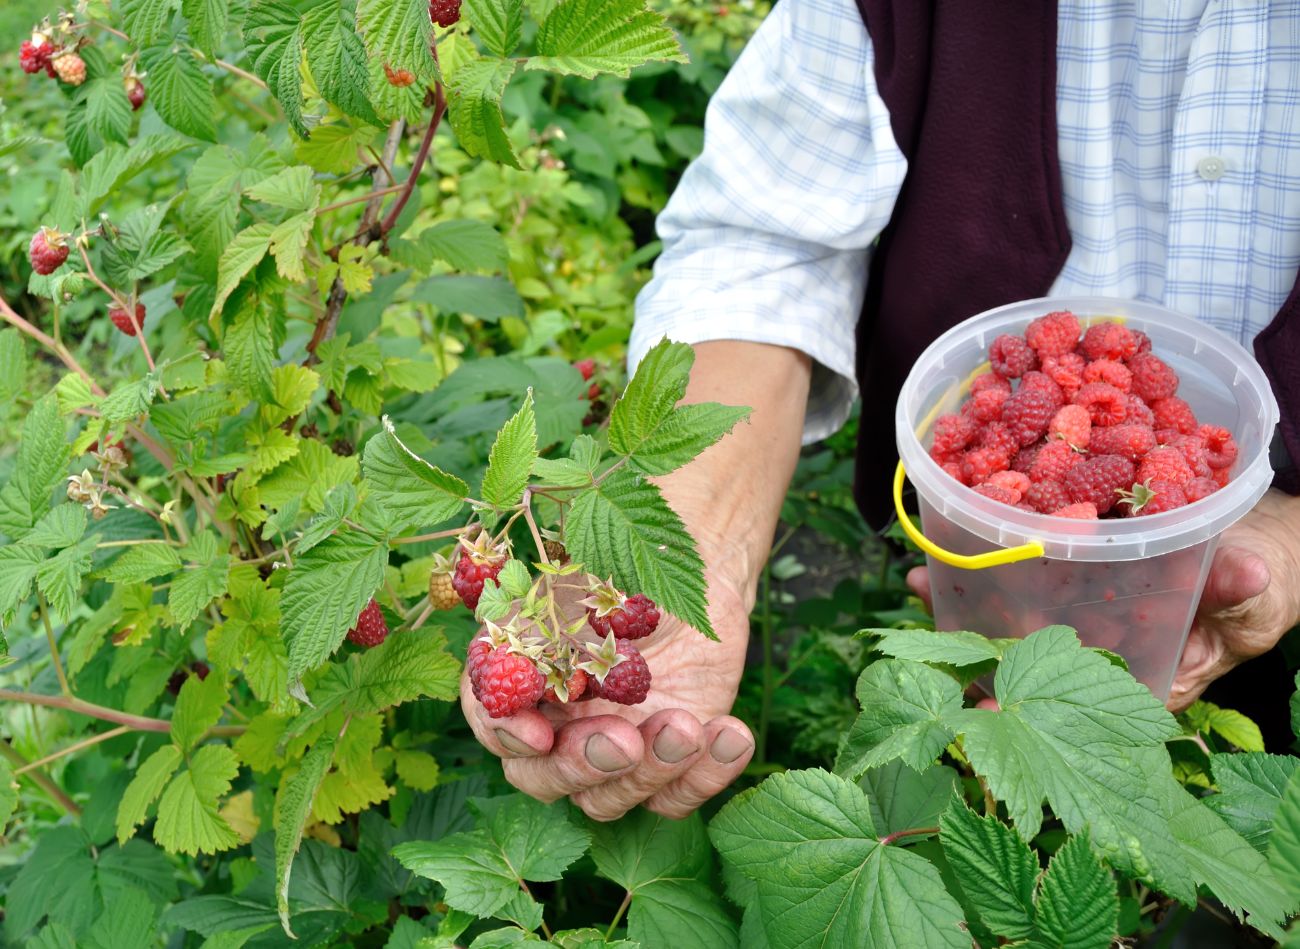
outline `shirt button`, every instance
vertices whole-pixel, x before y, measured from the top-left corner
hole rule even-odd
[[[1196,166],[1197,174],[1206,181],[1216,181],[1224,175],[1226,168],[1224,160],[1216,156],[1208,156],[1199,160]]]

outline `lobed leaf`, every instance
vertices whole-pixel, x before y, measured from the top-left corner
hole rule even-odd
[[[448,118],[461,148],[472,157],[483,158],[515,168],[521,168],[507,133],[501,107],[502,96],[517,66],[511,59],[484,59],[465,64],[456,71],[448,86]]]
[[[510,508],[519,503],[538,455],[536,422],[531,391],[519,410],[500,430],[490,451],[488,465],[483,478],[481,494],[484,500],[498,510]]]
[[[188,770],[173,778],[159,802],[158,817],[154,830],[154,839],[169,851],[196,855],[200,853],[215,853],[238,846],[241,842],[239,836],[219,814],[219,798],[229,790],[230,783],[239,770],[234,752],[225,745],[204,745],[190,758]]]
[[[868,769],[899,759],[917,772],[928,770],[952,738],[952,731],[945,718],[962,709],[962,694],[959,684],[945,673],[917,663],[889,659],[871,663],[858,679],[857,694],[862,711],[848,733],[843,737],[836,762],[836,772],[852,779],[858,778]]]
[[[437,468],[415,454],[399,439],[390,419],[385,415],[382,431],[371,438],[365,446],[362,466],[370,497],[385,507],[395,518],[398,525],[438,524],[454,517],[461,511],[468,493],[468,486],[460,479]]]
[[[118,806],[116,825],[117,841],[123,844],[133,836],[137,827],[145,820],[148,808],[159,796],[181,762],[182,757],[180,749],[174,744],[166,744],[159,748],[139,765]]]

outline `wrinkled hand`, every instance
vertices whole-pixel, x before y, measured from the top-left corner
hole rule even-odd
[[[1180,712],[1197,700],[1209,684],[1243,662],[1269,651],[1300,618],[1300,500],[1270,490],[1250,513],[1225,532],[1216,551],[1198,609],[1166,706],[1172,711]],[[929,575],[923,566],[908,572],[908,586],[930,607]]]
[[[593,820],[615,820],[639,804],[670,818],[683,818],[736,779],[753,755],[754,741],[748,726],[730,714],[743,669],[749,618],[741,596],[730,586],[711,578],[709,594],[710,614],[721,642],[713,642],[668,615],[651,637],[635,642],[650,667],[652,682],[649,697],[640,705],[624,706],[599,699],[571,704],[546,703],[508,718],[492,719],[472,694],[466,674],[461,681],[463,713],[481,744],[503,759],[504,775],[514,787],[546,803],[567,796]]]

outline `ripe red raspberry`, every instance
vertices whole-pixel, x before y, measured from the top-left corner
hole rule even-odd
[[[992,450],[1004,454],[1008,460],[1008,465],[1020,448],[1020,442],[1010,427],[1002,422],[991,422],[980,431],[976,447]]]
[[[945,461],[941,463],[942,469],[953,478],[961,483],[965,483],[965,478],[961,466],[960,459],[953,461]]]
[[[1008,398],[1008,394],[999,389],[991,388],[986,388],[972,395],[970,399],[962,405],[960,412],[978,423],[983,424],[1000,420],[1003,406]]]
[[[68,85],[79,86],[85,82],[87,75],[86,62],[74,51],[60,53],[51,59],[51,63],[58,78]]]
[[[947,454],[960,451],[968,446],[978,433],[978,426],[971,418],[957,414],[939,416],[935,423],[931,453],[937,452]]]
[[[1119,425],[1097,429],[1093,434],[1090,448],[1094,453],[1120,455],[1134,462],[1138,462],[1157,445],[1154,431],[1150,427],[1129,423]]]
[[[532,660],[525,656],[512,653],[506,644],[495,648],[483,659],[479,669],[479,682],[480,700],[491,718],[509,717],[524,709],[534,707],[543,696],[546,686],[545,677]]]
[[[385,62],[383,69],[386,78],[390,85],[399,88],[403,88],[411,86],[415,81],[415,75],[408,70],[404,69],[395,69]]]
[[[1148,403],[1174,395],[1179,385],[1179,378],[1172,368],[1151,352],[1137,353],[1130,359],[1128,364],[1132,377],[1132,392]]]
[[[1150,337],[1144,332],[1137,330],[1130,330],[1137,344],[1135,355],[1152,351],[1152,343]]]
[[[389,631],[379,605],[373,597],[359,615],[354,626],[347,634],[347,639],[351,642],[364,648],[370,648],[382,644],[388,635]]]
[[[962,480],[968,485],[973,486],[983,483],[991,474],[1009,469],[1009,457],[997,449],[979,448],[968,452],[964,455],[961,462]]]
[[[1118,323],[1104,322],[1090,326],[1084,334],[1079,346],[1082,355],[1090,361],[1101,359],[1126,360],[1137,352],[1138,341],[1131,331]]]
[[[1040,446],[1029,446],[1019,450],[1013,460],[1011,467],[1012,471],[1023,473],[1028,475],[1031,469],[1038,452]]]
[[[985,389],[996,389],[1003,392],[1007,396],[1011,395],[1012,387],[1010,381],[991,371],[987,371],[976,376],[972,381],[970,391],[972,396],[976,393]]]
[[[597,697],[625,705],[634,705],[643,702],[647,696],[651,685],[651,674],[645,659],[634,645],[624,640],[616,640],[618,656],[625,657],[607,673],[603,682],[594,683]]]
[[[1093,426],[1102,427],[1119,424],[1125,421],[1127,416],[1127,399],[1125,393],[1110,384],[1102,382],[1094,382],[1083,385],[1076,393],[1072,401],[1088,409]]]
[[[1032,484],[1025,494],[1025,498],[1037,513],[1050,514],[1071,504],[1070,495],[1061,482],[1048,480]]]
[[[1054,415],[1049,425],[1048,434],[1050,438],[1060,438],[1075,449],[1083,449],[1089,446],[1091,434],[1091,419],[1088,410],[1083,406],[1071,404],[1062,407]]]
[[[584,381],[591,382],[587,391],[587,399],[590,401],[596,401],[601,395],[600,383],[592,382],[596,369],[595,359],[587,358],[574,363],[574,367],[579,371]]]
[[[1060,386],[1066,398],[1072,398],[1074,394],[1083,383],[1083,373],[1087,362],[1078,353],[1068,353],[1061,356],[1045,357],[1042,363],[1041,371]]]
[[[1007,488],[993,485],[986,482],[976,486],[974,490],[983,496],[1001,503],[1014,506],[1020,499],[1019,494]]]
[[[452,584],[455,591],[465,605],[472,610],[476,610],[486,580],[496,580],[505,564],[505,558],[493,559],[485,559],[467,550],[462,550],[452,577]]]
[[[1041,391],[1021,389],[1006,401],[1003,407],[1002,420],[1017,440],[1020,446],[1026,446],[1034,443],[1046,434],[1054,414],[1056,407],[1052,399]]]
[[[109,315],[111,321],[122,333],[133,337],[137,335],[137,330],[126,310],[118,307],[110,308]],[[138,302],[135,306],[135,319],[140,328],[143,328],[146,312],[145,306]]]
[[[1070,311],[1056,311],[1031,321],[1025,332],[1025,339],[1029,346],[1035,350],[1040,359],[1049,356],[1059,356],[1073,351],[1078,342],[1081,329],[1078,319]]]
[[[1034,482],[1051,481],[1064,481],[1065,475],[1081,462],[1084,456],[1075,451],[1066,441],[1057,440],[1048,442],[1040,448],[1029,471],[1030,480]]]
[[[34,271],[41,275],[49,275],[59,268],[68,258],[70,249],[65,235],[54,229],[42,226],[33,237],[29,245],[29,258]]]
[[[1169,481],[1152,480],[1135,484],[1132,490],[1121,500],[1120,505],[1127,516],[1141,516],[1157,514],[1185,506],[1188,502],[1182,487]]]
[[[1017,496],[1018,502],[1029,489],[1032,483],[1026,474],[1014,471],[1002,471],[992,475],[984,483],[1012,490]]]
[[[1219,487],[1224,487],[1231,481],[1230,468],[1212,469],[1212,478]]]
[[[131,76],[124,79],[124,86],[127,97],[132,107],[133,111],[138,111],[143,105],[147,97],[147,93],[143,82],[137,77]]]
[[[1205,457],[1210,469],[1229,469],[1238,457],[1238,447],[1230,431],[1225,428],[1206,424],[1199,427],[1199,435],[1205,446]]]
[[[1007,379],[1017,378],[1036,367],[1037,359],[1033,351],[1023,338],[1006,333],[997,337],[990,346],[989,357],[992,370]]]
[[[1166,481],[1183,488],[1193,479],[1194,473],[1179,449],[1171,446],[1161,446],[1153,449],[1144,457],[1137,471],[1135,480],[1139,482]]]
[[[460,19],[461,0],[431,0],[429,7],[431,21],[436,25],[446,28],[454,26]]]
[[[1154,415],[1154,429],[1172,428],[1183,434],[1192,434],[1198,431],[1198,421],[1190,406],[1183,400],[1175,396],[1170,396],[1150,404]]]
[[[1063,389],[1051,377],[1039,371],[1035,370],[1026,373],[1020,380],[1020,392],[1035,391],[1047,395],[1052,403],[1054,412],[1067,402]]]
[[[642,594],[637,594],[627,598],[622,607],[614,609],[604,616],[597,615],[597,611],[589,607],[587,611],[588,622],[592,629],[603,637],[612,631],[618,640],[633,640],[643,638],[654,632],[661,618],[661,614],[656,604],[650,599]]]
[[[466,665],[473,693],[476,699],[481,700],[481,678],[483,664],[493,648],[490,640],[483,635],[474,639],[468,647]]]
[[[578,668],[565,682],[568,694],[567,701],[572,702],[581,701],[589,683],[590,678],[584,670]],[[558,703],[559,699],[554,688],[548,686],[545,691],[541,700],[542,702]]]
[[[1206,497],[1216,492],[1220,486],[1211,478],[1197,477],[1192,479],[1184,490],[1184,493],[1188,503],[1193,503]]]
[[[1123,363],[1108,359],[1099,359],[1088,364],[1085,368],[1083,376],[1085,384],[1092,382],[1104,382],[1112,385],[1126,394],[1131,390],[1132,382],[1132,372]]]
[[[1205,444],[1199,434],[1191,435],[1183,435],[1170,428],[1156,433],[1157,442],[1179,449],[1196,477],[1210,478],[1211,474],[1211,467],[1208,462]]]
[[[1069,505],[1052,512],[1052,516],[1084,520],[1095,520],[1099,518],[1099,513],[1096,505],[1086,501]]]
[[[1096,455],[1081,462],[1067,473],[1063,481],[1073,503],[1090,502],[1096,506],[1099,515],[1108,512],[1119,498],[1117,491],[1131,487],[1134,481],[1135,470],[1132,461],[1117,455]]]
[[[1126,403],[1127,413],[1127,421],[1155,428],[1155,416],[1151,409],[1145,401],[1136,395],[1129,393]]]
[[[31,41],[23,41],[20,47],[20,66],[25,73],[34,74],[44,71],[53,76],[51,58],[56,49],[45,37],[35,33]]]

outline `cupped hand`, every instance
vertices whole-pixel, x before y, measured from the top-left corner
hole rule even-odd
[[[652,635],[636,642],[652,673],[650,694],[642,705],[624,706],[600,699],[566,704],[547,703],[507,718],[492,719],[471,692],[467,673],[461,681],[462,710],[480,743],[503,760],[504,776],[514,787],[546,803],[566,796],[594,820],[613,821],[640,804],[669,818],[684,818],[736,779],[752,757],[755,742],[748,726],[730,714],[743,669],[748,632],[748,612],[735,588],[710,578],[710,614],[721,642],[714,642],[668,615]]]

